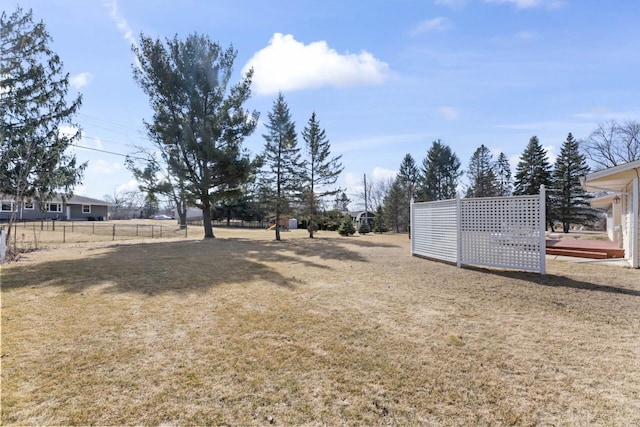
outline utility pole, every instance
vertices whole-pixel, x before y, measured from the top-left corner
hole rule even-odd
[[[365,211],[365,220],[367,223],[367,227],[368,225],[368,202],[367,189],[366,174],[364,174],[364,191]]]

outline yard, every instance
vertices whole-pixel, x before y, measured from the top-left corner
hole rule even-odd
[[[322,231],[311,241],[303,230],[283,233],[283,242],[273,241],[273,231],[215,229],[217,239],[205,241],[196,236],[185,239],[149,239],[113,242],[59,244],[28,254],[18,262],[2,266],[1,338],[2,424],[272,425],[640,425],[640,271],[627,268],[549,260],[546,275],[483,268],[463,269],[410,256],[407,235],[370,235],[345,238]]]

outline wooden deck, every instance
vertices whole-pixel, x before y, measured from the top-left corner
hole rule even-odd
[[[624,249],[619,248],[619,244],[616,242],[597,240],[589,240],[565,238],[557,240],[552,239],[546,241],[546,255],[556,255],[596,259],[624,258]]]

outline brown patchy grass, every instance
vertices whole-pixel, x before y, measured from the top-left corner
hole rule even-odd
[[[216,229],[217,240],[162,240],[66,245],[39,251],[2,269],[2,424],[283,425],[640,425],[640,272],[627,268],[548,261],[548,275],[479,268],[463,269],[410,256],[406,235],[372,235],[341,238],[335,233],[319,233],[318,239],[306,239],[303,230],[283,234],[284,241],[273,242],[273,232]]]

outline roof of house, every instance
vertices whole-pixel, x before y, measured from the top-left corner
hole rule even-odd
[[[586,191],[597,191],[601,190],[622,191],[624,188],[633,178],[640,177],[640,160],[635,160],[637,161],[630,162],[588,174],[583,178],[582,185]]]
[[[108,206],[112,206],[113,204],[105,201],[88,197],[76,195],[71,196],[73,197],[67,199],[66,202],[68,204],[78,204]],[[50,202],[58,203],[62,203],[64,201],[60,195],[56,195],[50,199]],[[10,199],[13,197],[6,194],[0,194],[0,197],[6,197]]]

